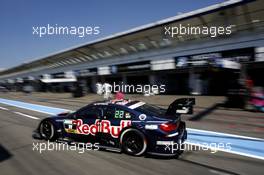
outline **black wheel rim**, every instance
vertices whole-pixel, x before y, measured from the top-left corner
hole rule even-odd
[[[124,143],[124,146],[127,152],[132,154],[136,154],[142,151],[142,150],[144,146],[144,144],[142,138],[136,135],[131,135],[127,137]]]
[[[43,122],[40,129],[41,129],[41,134],[44,138],[49,139],[51,138],[52,134],[52,129],[53,129],[51,124],[47,121],[46,121],[44,122]]]

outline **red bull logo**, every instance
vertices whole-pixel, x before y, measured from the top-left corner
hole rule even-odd
[[[131,121],[129,120],[122,120],[120,121],[120,125],[116,126],[111,125],[111,123],[109,120],[105,120],[99,121],[101,120],[96,120],[94,124],[89,125],[84,123],[83,122],[81,119],[77,119],[79,120],[64,121],[64,124],[68,124],[66,128],[66,125],[65,128],[66,132],[79,134],[90,135],[88,134],[94,135],[98,132],[106,133],[111,134],[112,137],[117,138],[122,130],[122,129],[131,125]]]

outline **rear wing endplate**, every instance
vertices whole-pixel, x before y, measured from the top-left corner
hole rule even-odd
[[[195,104],[195,98],[182,98],[178,99],[171,103],[168,108],[166,113],[167,115],[184,114],[192,114],[193,112],[193,107]]]

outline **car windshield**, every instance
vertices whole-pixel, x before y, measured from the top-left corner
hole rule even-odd
[[[148,104],[145,104],[137,108],[135,108],[135,110],[141,113],[143,113],[150,116],[164,117],[165,119],[166,110],[160,107]]]

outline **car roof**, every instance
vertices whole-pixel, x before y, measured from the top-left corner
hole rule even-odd
[[[122,106],[132,109],[134,109],[145,104],[145,102],[136,100],[123,99],[121,100],[114,100],[102,101],[98,101],[91,104],[94,105],[106,105],[104,106],[113,105]]]

